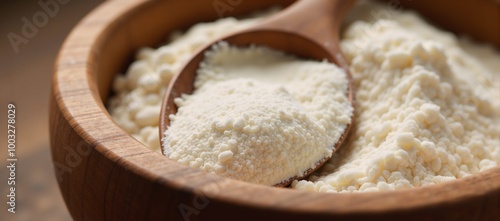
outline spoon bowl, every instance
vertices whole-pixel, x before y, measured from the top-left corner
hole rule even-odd
[[[328,0],[301,0],[260,25],[229,35],[203,47],[195,53],[171,82],[165,94],[160,115],[160,140],[170,124],[169,115],[177,113],[177,107],[173,100],[184,94],[191,94],[194,89],[194,83],[199,66],[204,58],[205,52],[211,48],[216,42],[224,41],[234,46],[245,47],[252,45],[264,46],[276,50],[291,54],[303,59],[314,60],[326,60],[342,68],[348,79],[348,89],[346,95],[352,106],[354,102],[354,94],[351,77],[345,60],[341,53],[338,40],[340,25],[343,17],[355,1],[349,0],[332,1]],[[274,185],[280,187],[287,186],[294,180],[306,177],[326,162],[332,156],[328,156],[314,164],[317,166],[304,171],[303,176],[295,176]],[[351,124],[347,125],[343,133],[333,147],[334,151],[338,149],[347,136],[351,126],[353,118],[351,116]],[[160,149],[165,153],[163,143]],[[316,11],[320,12],[308,14]]]

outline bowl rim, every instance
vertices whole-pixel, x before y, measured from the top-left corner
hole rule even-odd
[[[257,208],[310,213],[368,213],[430,208],[440,204],[459,203],[484,195],[500,191],[500,166],[463,178],[439,184],[390,192],[378,192],[347,194],[339,193],[319,193],[263,186],[230,179],[191,168],[171,160],[145,146],[123,130],[111,117],[107,111],[97,88],[95,68],[99,60],[99,49],[112,35],[113,29],[123,24],[140,9],[156,1],[107,1],[94,10],[79,23],[64,42],[57,59],[53,81],[53,93],[56,97],[56,105],[68,122],[87,143],[95,145],[95,150],[130,171],[166,188],[179,191],[187,191],[195,195],[206,196],[211,200]],[[89,113],[101,125],[105,125],[106,131],[100,129],[88,121]],[[81,82],[77,88],[66,86],[69,82]],[[241,189],[250,191],[255,194],[244,195],[238,194]],[[126,147],[111,144],[114,142],[127,143]],[[83,56],[75,56],[75,51],[79,51]],[[90,105],[81,105],[79,99]],[[270,196],[263,199],[262,195]]]

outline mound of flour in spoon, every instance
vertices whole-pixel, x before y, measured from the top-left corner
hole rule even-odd
[[[351,120],[352,108],[346,96],[348,83],[343,71],[331,63],[300,59],[268,48],[255,46],[247,48],[238,48],[221,42],[208,51],[205,59],[200,66],[195,83],[195,90],[192,95],[185,95],[175,100],[178,110],[177,115],[170,115],[171,123],[169,128],[165,133],[163,143],[166,155],[172,159],[189,166],[243,181],[267,185],[274,185],[295,176],[301,176],[308,168],[315,168],[317,163],[332,154],[333,148]]]

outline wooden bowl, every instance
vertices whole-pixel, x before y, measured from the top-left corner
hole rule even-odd
[[[170,0],[166,1],[108,1],[104,3],[78,24],[63,45],[56,63],[50,107],[50,134],[54,167],[61,191],[69,211],[75,220],[245,220],[302,220],[306,219],[359,220],[366,218],[392,220],[500,220],[500,166],[466,178],[442,184],[394,192],[347,194],[312,193],[282,188],[274,188],[237,181],[193,169],[170,160],[160,154],[149,149],[124,131],[112,120],[104,105],[109,95],[111,82],[115,74],[124,69],[129,63],[135,50],[142,46],[158,45],[171,30],[188,27],[196,22],[215,20],[219,15],[234,16],[276,4],[289,5],[291,0],[278,0],[271,2],[262,0],[242,1],[209,0],[192,2]],[[403,5],[419,9],[430,18],[442,18],[434,21],[442,25],[462,32],[467,31],[478,38],[499,45],[498,33],[483,23],[489,22],[498,25],[494,19],[483,20],[487,11],[495,16],[495,3],[489,0],[477,1],[430,1],[400,1]],[[466,25],[461,16],[468,12]],[[483,11],[470,9],[485,7]],[[443,11],[452,11],[448,17]],[[448,10],[438,10],[444,6]]]

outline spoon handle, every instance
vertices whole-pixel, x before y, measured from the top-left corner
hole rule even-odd
[[[284,31],[298,34],[307,37],[328,49],[332,53],[341,51],[339,47],[339,33],[342,21],[355,1],[356,0],[300,0],[279,13],[253,28],[258,30],[267,29]]]

